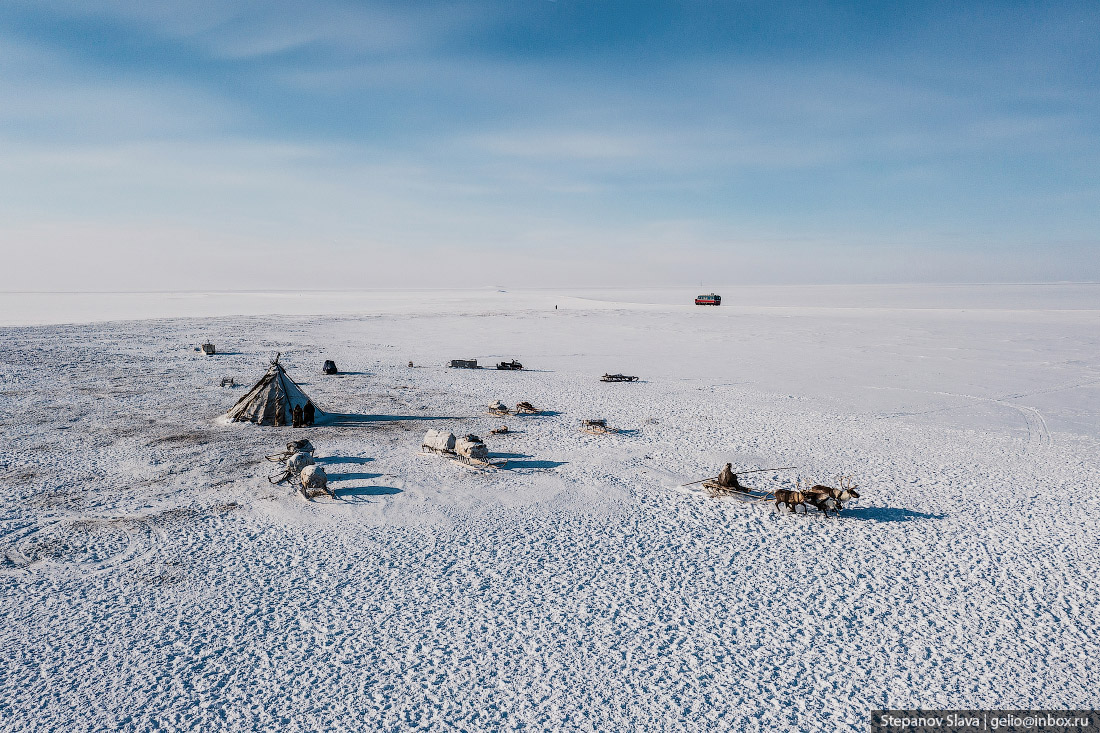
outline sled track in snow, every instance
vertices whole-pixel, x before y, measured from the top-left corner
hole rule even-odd
[[[1033,407],[1015,404],[1003,398],[991,398],[959,393],[922,390],[898,387],[869,387],[873,389],[887,389],[961,398],[1003,406],[1017,412],[1024,419],[1027,435],[1024,452],[1031,453],[1051,447],[1054,443],[1045,420],[1040,411]],[[936,413],[962,409],[962,406],[957,406],[910,412],[891,413],[878,416],[878,419],[884,419]]]
[[[1045,421],[1041,413],[1035,408],[1013,404],[999,400],[993,400],[993,402],[1016,409],[1024,418],[1028,431],[1028,437],[1025,451],[1032,452],[1044,449],[1053,445],[1053,441]]]
[[[160,531],[147,519],[130,517],[70,517],[49,519],[12,530],[0,537],[2,557],[0,572],[17,573],[32,570],[54,571],[84,575],[108,572],[148,558],[155,550],[161,539]]]

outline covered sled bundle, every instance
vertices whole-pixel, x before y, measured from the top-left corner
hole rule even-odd
[[[216,355],[216,347],[211,343],[202,343],[201,348],[202,352],[206,355]]]
[[[449,432],[429,429],[425,435],[422,442],[422,447],[437,452],[454,452],[456,444],[456,436]]]
[[[336,365],[333,360],[326,360],[323,365],[322,370],[324,374],[329,375],[333,375],[338,374],[338,370]]]
[[[461,456],[465,458],[484,462],[488,462],[489,457],[487,448],[483,441],[476,435],[468,435],[457,440],[455,444],[455,451]]]
[[[459,368],[476,369],[480,368],[475,359],[463,360],[465,359],[452,359],[449,364],[449,368]]]
[[[323,468],[317,465],[311,465],[304,468],[300,473],[300,477],[303,488],[327,488],[327,476]]]
[[[311,465],[302,470],[299,479],[301,486],[300,491],[305,498],[311,500],[316,496],[321,494],[325,494],[334,499],[336,498],[333,490],[328,487],[327,476],[322,467],[315,465]]]
[[[315,416],[320,416],[324,413],[314,405],[309,398],[293,380],[289,378],[281,364],[277,354],[266,373],[227,413],[227,417],[234,421],[248,421],[263,425],[272,425],[285,426],[293,424],[293,413],[295,408],[301,408],[307,413],[312,406]]]
[[[315,450],[313,444],[307,439],[301,439],[287,443],[287,452],[292,454],[298,452],[302,452],[312,454]]]
[[[296,452],[289,457],[286,461],[286,469],[295,474],[299,474],[306,468],[315,464],[313,457],[309,453],[303,452]]]

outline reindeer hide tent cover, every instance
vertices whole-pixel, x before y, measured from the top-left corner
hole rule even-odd
[[[304,407],[312,401],[287,374],[276,356],[267,372],[228,412],[227,416],[234,421],[248,421],[263,425],[292,425],[292,412],[295,407]],[[318,418],[324,413],[313,404]]]

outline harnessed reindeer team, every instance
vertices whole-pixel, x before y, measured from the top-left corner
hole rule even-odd
[[[736,497],[753,503],[774,502],[777,510],[783,504],[794,514],[800,505],[805,511],[811,505],[828,518],[830,510],[838,517],[846,502],[859,498],[858,487],[850,476],[836,476],[837,487],[811,483],[799,476],[795,489],[777,489],[769,491],[762,491],[743,485],[738,477],[744,474],[790,470],[795,466],[734,472],[731,464],[727,463],[718,476],[685,484],[680,488],[701,483],[704,493],[713,498],[728,496]]]

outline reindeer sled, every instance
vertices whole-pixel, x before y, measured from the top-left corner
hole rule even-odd
[[[453,433],[429,429],[422,440],[421,455],[438,455],[458,463],[474,468],[484,469],[489,468],[496,469],[503,468],[508,461],[494,461],[490,459],[487,447],[483,441],[476,435],[467,435],[458,439]]]
[[[489,405],[487,411],[489,415],[500,417],[505,417],[511,414],[509,408],[502,401],[498,400]]]

